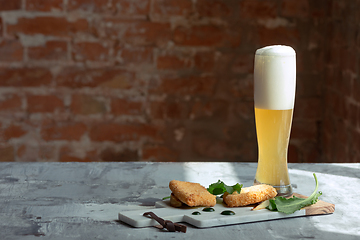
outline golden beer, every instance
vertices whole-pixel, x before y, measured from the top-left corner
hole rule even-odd
[[[286,46],[276,45],[262,48],[257,50],[255,55],[254,74],[254,100],[256,129],[258,144],[258,164],[254,182],[257,184],[268,184],[273,186],[277,191],[279,195],[287,196],[292,194],[292,190],[289,177],[287,162],[288,149],[295,97],[296,73],[296,69],[295,52],[293,48]]]
[[[292,121],[293,109],[283,110],[272,110],[255,108],[256,128],[258,144],[258,165],[255,178],[257,182],[269,184],[277,188],[281,186],[289,186],[290,183],[287,166],[287,153],[290,134],[290,130]]]

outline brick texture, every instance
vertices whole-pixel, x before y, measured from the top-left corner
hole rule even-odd
[[[83,161],[257,161],[257,146],[253,102],[253,64],[255,50],[269,44],[286,44],[295,48],[297,55],[297,91],[289,152],[289,162],[360,162],[360,80],[359,76],[360,36],[360,1],[330,0],[150,0],[0,0],[0,161]]]
[[[19,0],[8,1],[6,0],[0,0],[0,11],[4,11],[19,10],[22,8],[22,4],[21,2],[23,1]]]
[[[325,108],[323,111],[323,125],[322,139],[323,160],[329,162],[359,162],[360,158],[360,144],[359,140],[360,132],[360,100],[359,96],[360,84],[360,70],[359,66],[360,42],[360,36],[357,30],[360,26],[359,21],[359,13],[360,1],[355,1],[350,4],[346,1],[334,1],[331,9],[333,16],[330,20],[332,24],[332,28],[330,32],[330,40],[328,50],[328,54],[330,61],[325,66],[325,71],[324,75],[327,84],[324,88],[324,98],[326,102]]]

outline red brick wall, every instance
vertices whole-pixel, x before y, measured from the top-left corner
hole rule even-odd
[[[331,162],[360,162],[360,61],[360,1],[334,1],[331,22],[333,27],[328,45],[327,60],[325,76],[326,81],[325,84],[323,100],[325,104],[323,123],[324,127],[322,140],[324,160]]]
[[[359,65],[359,1],[296,0],[112,0],[0,0],[0,161],[233,161],[257,161],[257,149],[253,105],[253,62],[255,49],[272,44],[284,44],[293,46],[297,52],[297,92],[289,155],[289,162],[359,161],[360,132]]]

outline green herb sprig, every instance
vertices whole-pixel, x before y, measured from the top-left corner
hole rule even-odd
[[[215,195],[219,195],[224,193],[227,192],[230,194],[231,194],[235,191],[237,191],[239,194],[243,185],[238,183],[232,186],[230,186],[226,185],[223,181],[218,180],[218,182],[211,184],[207,189],[211,194]]]
[[[294,196],[291,198],[279,197],[281,196],[269,200],[269,205],[267,208],[272,211],[277,211],[282,212],[286,214],[291,214],[298,210],[299,210],[304,207],[314,204],[318,201],[318,197],[322,195],[322,192],[318,191],[318,181],[315,173],[313,173],[313,175],[315,179],[316,186],[314,191],[309,197],[305,199]]]

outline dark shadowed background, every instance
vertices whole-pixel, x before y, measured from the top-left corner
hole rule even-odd
[[[180,0],[0,0],[0,161],[238,161],[257,161],[257,147],[253,105],[253,62],[256,49],[273,44],[291,45],[297,51],[297,92],[289,151],[289,162],[360,162],[360,0],[354,0]]]

